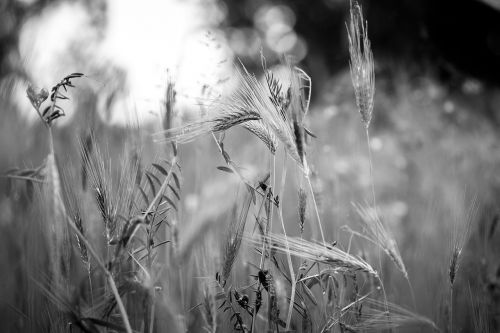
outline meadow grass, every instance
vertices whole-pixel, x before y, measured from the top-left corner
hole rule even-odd
[[[35,188],[37,195],[24,201],[31,212],[24,212],[36,225],[18,231],[20,236],[27,241],[22,269],[27,287],[23,300],[11,307],[20,314],[19,331],[142,332],[381,332],[419,329],[427,331],[456,331],[452,292],[459,281],[464,253],[478,217],[479,201],[463,202],[449,232],[453,235],[447,273],[449,298],[442,312],[419,314],[419,297],[415,297],[409,276],[425,269],[408,265],[408,253],[380,212],[376,196],[374,167],[369,130],[374,114],[375,73],[373,56],[361,7],[354,1],[347,26],[350,54],[350,71],[354,92],[354,101],[363,122],[368,147],[369,179],[372,204],[353,204],[354,218],[340,230],[324,211],[325,200],[321,194],[321,180],[309,155],[317,137],[309,130],[312,80],[290,57],[283,57],[281,65],[286,75],[277,76],[262,57],[262,79],[250,72],[241,64],[235,64],[235,75],[240,85],[230,95],[209,101],[198,121],[177,126],[175,81],[168,80],[162,121],[141,147],[125,144],[119,158],[110,156],[91,127],[84,129],[85,134],[73,148],[80,160],[63,159],[56,146],[57,119],[65,115],[59,101],[68,99],[67,90],[86,77],[81,73],[72,73],[55,85],[51,91],[27,88],[28,98],[44,126],[48,143],[47,157],[41,167],[26,169],[12,169],[4,174],[12,181],[25,182],[27,190]],[[242,127],[261,144],[263,169],[250,173],[233,155],[237,149],[228,134]],[[197,188],[196,199],[185,194],[190,179],[183,178],[184,168],[207,174],[213,169],[222,180],[205,192]],[[470,283],[468,293],[476,331],[493,331],[494,321],[491,314],[471,291]],[[202,136],[214,147],[201,153],[216,155],[219,165],[194,162],[182,154]],[[402,295],[411,295],[413,310],[397,303]],[[407,288],[397,282],[398,274],[407,281]],[[141,152],[149,147],[154,153],[152,157]],[[489,227],[489,239],[495,232],[496,224]],[[443,314],[448,320],[438,322]]]

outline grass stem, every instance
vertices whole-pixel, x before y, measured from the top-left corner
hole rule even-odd
[[[373,173],[372,153],[371,148],[369,130],[367,127],[365,131],[366,135],[367,145],[369,157],[369,161],[370,179],[372,195],[373,202],[373,206],[377,215],[377,205],[375,191]]]
[[[306,175],[306,179],[307,179],[313,203],[314,209],[316,216],[322,241],[325,246],[326,244],[326,243],[323,230],[322,228],[321,219],[320,217],[318,208],[317,203],[315,198],[315,194],[313,190],[312,184],[308,175]]]
[[[453,333],[453,284],[450,284],[450,289],[449,314],[449,332],[452,333]]]
[[[284,235],[287,252],[287,259],[290,273],[291,285],[292,289],[291,290],[290,302],[286,322],[286,329],[289,330],[290,326],[293,309],[296,287],[296,281],[290,251],[287,235],[282,212],[282,203],[284,192],[285,185],[286,181],[287,168],[286,164],[287,160],[286,153],[284,155],[284,160],[282,172],[282,176],[280,192],[279,199],[280,199],[280,203],[277,210],[278,216],[280,220]]]

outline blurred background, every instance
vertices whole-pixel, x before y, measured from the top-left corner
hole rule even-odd
[[[111,157],[119,154],[128,140],[125,129],[141,127],[145,154],[156,154],[150,135],[161,128],[157,125],[164,107],[168,82],[175,83],[176,99],[174,124],[179,125],[195,117],[207,89],[216,94],[224,94],[229,90],[235,62],[241,61],[251,72],[262,73],[260,53],[265,56],[269,67],[279,65],[282,54],[292,55],[312,79],[312,102],[307,126],[316,136],[308,148],[321,210],[329,239],[340,238],[340,226],[356,220],[350,202],[363,202],[370,199],[370,178],[365,133],[355,106],[349,70],[348,42],[345,23],[348,19],[349,0],[287,1],[247,0],[154,1],[85,0],[1,0],[0,10],[0,172],[13,167],[39,166],[48,153],[42,125],[25,95],[28,84],[49,89],[66,75],[75,72],[85,73],[65,106],[66,116],[57,121],[56,148],[70,160],[79,154],[76,141],[90,126],[107,146]],[[396,236],[415,288],[419,312],[436,319],[445,288],[450,232],[470,205],[460,198],[477,195],[480,209],[464,259],[463,272],[458,289],[472,286],[488,310],[492,322],[498,326],[500,293],[499,236],[495,228],[500,212],[500,0],[378,0],[361,1],[375,60],[376,94],[370,145],[373,151],[374,179],[380,211]],[[215,168],[223,162],[210,138],[202,138],[194,143],[181,146],[184,183],[182,213],[186,221],[197,219],[207,206],[225,205],[213,198],[228,177]],[[0,185],[0,280],[4,289],[0,303],[3,319],[12,322],[21,315],[8,306],[19,294],[15,287],[16,258],[20,257],[25,240],[16,238],[21,219],[18,214],[24,195],[12,181],[2,177]],[[266,147],[243,131],[231,130],[228,149],[234,159],[251,171],[265,166]],[[469,293],[457,294],[458,320],[466,332],[471,320]],[[288,218],[293,219],[296,192],[291,191],[284,200]],[[395,278],[388,289],[388,294],[398,295],[405,285],[405,280]],[[410,303],[406,294],[400,303]]]

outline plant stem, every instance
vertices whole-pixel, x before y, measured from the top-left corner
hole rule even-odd
[[[280,203],[277,210],[278,216],[280,220],[284,235],[287,252],[287,259],[290,272],[290,277],[292,285],[290,286],[292,287],[289,307],[287,315],[286,325],[286,329],[289,330],[290,326],[291,318],[293,310],[294,300],[295,296],[296,282],[295,276],[293,268],[293,264],[291,258],[288,240],[286,230],[282,213],[282,203],[285,185],[286,180],[287,168],[286,164],[287,160],[286,153],[285,151],[284,158],[284,162],[283,167],[281,184],[280,193],[279,197]]]
[[[373,207],[375,214],[378,220],[378,215],[376,197],[375,192],[373,172],[372,153],[371,148],[369,130],[367,126],[365,128],[366,139],[369,157],[370,180],[373,203]],[[384,299],[385,309],[389,317],[386,293],[382,278],[383,273],[383,269],[381,261],[381,250],[379,247],[378,252],[379,265],[380,269],[379,276],[379,280],[383,293]]]
[[[416,301],[416,300],[413,288],[410,280],[408,276],[407,274],[406,279],[408,283],[411,296],[413,305],[413,309],[416,311],[417,310]]]
[[[373,173],[372,154],[370,142],[370,137],[368,128],[365,129],[368,150],[369,156],[369,162],[370,174],[371,192],[372,190],[373,206],[377,215],[377,206],[375,192],[374,182]]]
[[[453,333],[453,284],[451,284],[450,287],[450,295],[449,316],[449,332],[452,333]]]
[[[113,278],[111,273],[110,272],[106,270],[105,274],[107,275],[108,282],[114,295],[122,317],[127,333],[132,333],[132,329],[127,315],[126,310],[120,296]]]
[[[269,199],[266,197],[263,198],[263,202],[261,208],[263,204],[266,212],[266,216],[268,220],[264,232],[265,233],[263,238],[262,247],[261,257],[259,266],[259,270],[263,270],[265,262],[265,253],[266,247],[268,231],[272,230],[273,205],[272,202],[273,191],[275,186],[275,155],[271,155],[269,161],[269,171],[272,178],[272,183],[267,193],[271,196],[271,202],[269,202],[269,212],[265,207],[265,202]],[[255,322],[257,314],[256,310],[256,306],[254,306],[253,312],[251,329],[251,333],[255,332],[254,331]],[[258,285],[257,290],[260,291],[261,282],[259,281]],[[260,216],[260,208],[257,215]]]
[[[90,302],[92,310],[94,309],[94,305],[93,290],[91,274],[91,270],[90,259],[89,257],[88,268],[87,270],[88,274],[89,286],[90,298]]]
[[[321,221],[317,204],[311,181],[309,175],[306,175],[306,178],[308,183],[315,212],[319,228],[322,241],[325,246],[326,244],[326,243],[322,227]]]
[[[153,285],[150,292],[152,296],[149,297],[152,297],[150,309],[150,317],[149,332],[147,333],[153,333],[154,329],[154,325],[155,309],[155,290]]]

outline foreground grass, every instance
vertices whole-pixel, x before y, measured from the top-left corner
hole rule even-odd
[[[16,280],[6,280],[5,315],[12,330],[33,331],[106,331],[180,332],[185,331],[327,331],[442,330],[495,331],[495,285],[497,224],[495,196],[495,153],[496,138],[488,123],[459,108],[449,115],[438,110],[445,97],[428,92],[429,82],[398,86],[397,100],[382,92],[375,102],[353,102],[349,76],[340,77],[320,95],[325,97],[309,112],[308,94],[311,84],[304,72],[285,62],[289,77],[280,81],[266,67],[263,80],[257,80],[238,65],[239,91],[204,110],[210,118],[180,128],[172,126],[177,120],[174,94],[167,93],[161,127],[123,131],[115,137],[93,125],[82,128],[78,139],[66,143],[64,133],[53,125],[60,114],[57,97],[43,101],[45,92],[33,90],[28,94],[42,121],[41,140],[48,142],[42,167],[11,169],[1,181],[10,186],[9,199],[3,199],[6,235],[3,245],[12,252],[1,261]],[[78,86],[79,74],[69,78]],[[160,143],[152,145],[151,132]],[[479,193],[474,201],[469,193]],[[361,126],[357,107],[365,127]]]

